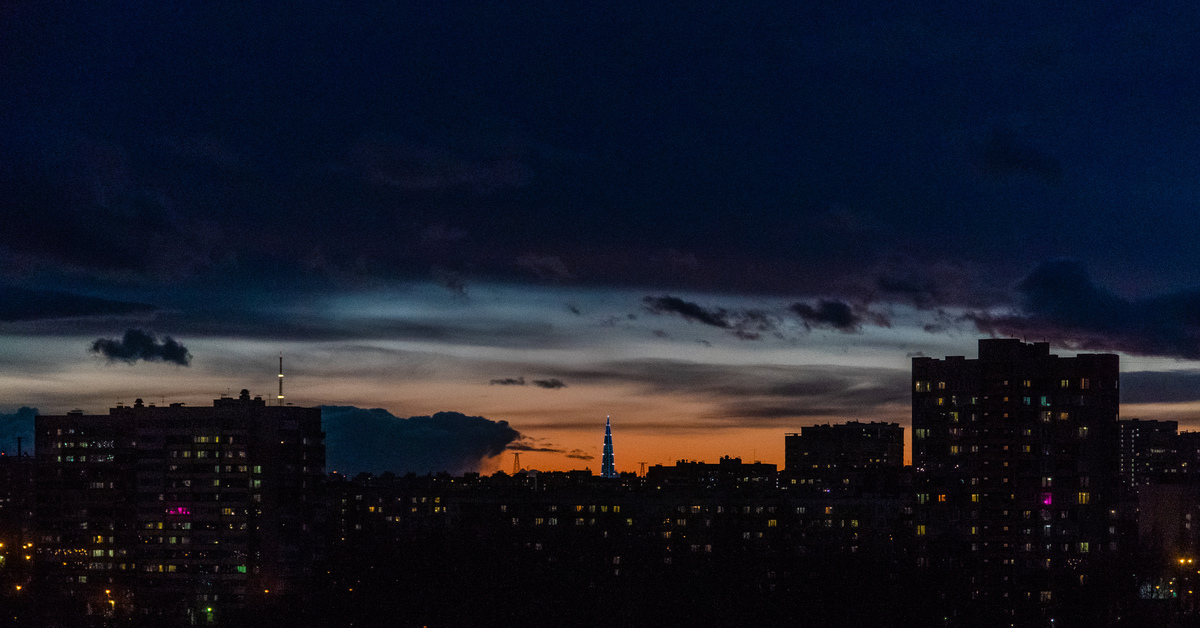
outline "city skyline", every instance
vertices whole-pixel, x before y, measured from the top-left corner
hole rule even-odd
[[[822,422],[887,421],[911,427],[908,382],[912,356],[972,356],[978,336],[1048,341],[1057,354],[1113,352],[1122,359],[1122,416],[1179,421],[1180,429],[1200,429],[1200,212],[1196,212],[1198,87],[1189,60],[1199,52],[1200,10],[1186,1],[1106,10],[1089,3],[889,6],[863,1],[826,6],[719,3],[686,12],[668,7],[433,7],[370,3],[349,7],[314,0],[282,7],[179,6],[65,7],[16,2],[0,10],[7,46],[0,78],[0,216],[0,440],[15,434],[22,406],[48,414],[104,411],[122,401],[200,404],[244,388],[273,399],[278,356],[284,354],[288,402],[336,407],[342,418],[400,438],[412,424],[393,421],[455,412],[458,429],[513,430],[510,446],[531,469],[601,468],[603,417],[612,415],[619,470],[726,455],[783,463],[783,434]],[[482,457],[480,470],[507,469],[512,457]]]

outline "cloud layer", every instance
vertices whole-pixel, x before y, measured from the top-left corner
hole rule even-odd
[[[469,416],[455,412],[440,412],[433,415],[399,418],[382,409],[365,409],[352,406],[322,406],[322,423],[327,436],[327,469],[345,474],[394,472],[426,474],[444,471],[455,474],[479,470],[482,462],[499,455],[512,443],[522,436],[504,421],[494,421],[478,416]]]
[[[92,343],[91,350],[106,357],[110,361],[122,361],[132,364],[140,360],[151,362],[165,362],[185,366],[189,365],[192,357],[187,348],[169,336],[164,336],[161,340],[152,332],[131,328],[126,331],[120,340],[101,338]]]
[[[980,331],[996,335],[1044,339],[1055,345],[1086,350],[1117,351],[1138,355],[1170,356],[1187,359],[1200,359],[1200,289],[1192,289],[1139,299],[1124,298],[1096,284],[1078,261],[1061,259],[1042,263],[1017,286],[1020,307],[1018,312],[1010,314],[970,313],[966,316]]]

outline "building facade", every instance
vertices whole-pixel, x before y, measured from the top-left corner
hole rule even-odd
[[[86,415],[77,410],[61,416],[40,416],[35,420],[37,497],[36,516],[38,572],[42,591],[59,596],[67,606],[91,614],[122,615],[154,612],[165,623],[211,623],[256,595],[286,595],[311,561],[314,522],[320,507],[315,492],[324,477],[324,445],[319,408],[272,406],[243,390],[239,398],[218,398],[211,407],[144,405],[140,399],[132,406],[113,407],[107,415]]]
[[[1093,353],[1061,358],[1050,353],[1048,343],[1027,343],[1010,339],[980,339],[978,359],[953,356],[940,360],[920,356],[912,362],[913,464],[916,472],[915,537],[919,564],[951,574],[980,612],[999,612],[1009,622],[1023,614],[1052,616],[1064,601],[1075,599],[1120,551],[1117,500],[1119,492],[1118,455],[1119,356]]]

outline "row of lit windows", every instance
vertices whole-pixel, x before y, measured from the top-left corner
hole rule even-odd
[[[68,463],[81,462],[101,462],[99,463],[112,462],[114,459],[114,455],[110,454],[105,455],[94,455],[90,456],[84,455],[77,455],[56,456],[56,462],[64,462]]]
[[[916,392],[931,392],[934,388],[934,382],[927,380],[919,380],[914,382],[914,388]],[[1089,378],[1080,378],[1078,381],[1078,388],[1082,390],[1086,390],[1091,388],[1091,383]],[[1066,389],[1071,388],[1073,379],[1059,379],[1059,388]],[[944,381],[938,381],[936,384],[936,390],[945,390],[948,384]],[[1022,387],[1027,388],[1033,388],[1033,380],[1026,379],[1022,381]],[[1004,380],[1002,386],[1008,387],[1009,380]],[[975,403],[974,396],[972,403]]]
[[[170,450],[170,456],[174,458],[180,457],[185,458],[221,458],[220,451],[201,449],[196,451],[184,449],[186,450]],[[224,458],[245,458],[247,453],[243,450],[226,450]]]
[[[946,494],[942,494],[932,495],[928,493],[918,493],[916,496],[918,504],[925,504],[933,501],[944,503],[948,501]],[[1081,505],[1086,505],[1090,503],[1090,492],[1081,492],[1076,493],[1075,503]],[[1053,493],[1047,492],[1043,492],[1040,496],[1040,500],[1043,505],[1048,506],[1053,504]],[[971,493],[969,496],[969,502],[981,502],[981,493]],[[1051,478],[1043,478],[1043,487],[1049,487]],[[1085,487],[1088,483],[1088,478],[1084,477],[1081,480],[1081,485]],[[1014,499],[1014,494],[1008,494],[1008,499]],[[1026,510],[1025,515],[1028,519],[1030,511]],[[977,478],[972,478],[972,484],[976,483]]]
[[[109,440],[103,441],[82,441],[76,442],[70,441],[64,442],[60,441],[52,443],[52,448],[60,449],[65,448],[114,448],[114,441]]]

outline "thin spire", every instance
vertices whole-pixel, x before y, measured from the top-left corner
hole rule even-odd
[[[284,406],[283,381],[284,376],[283,371],[282,353],[280,353],[279,360],[278,389],[278,400],[277,402],[279,406]]]
[[[606,423],[602,462],[601,477],[610,478],[614,478],[619,477],[615,469],[614,454],[611,429],[611,418],[609,415],[606,419]]]

